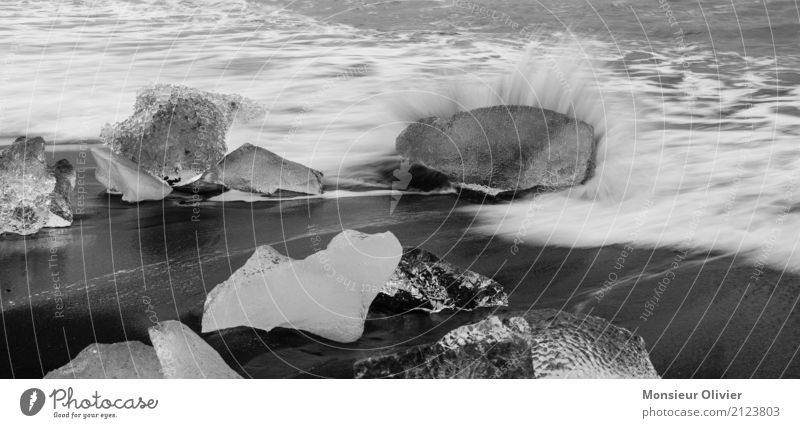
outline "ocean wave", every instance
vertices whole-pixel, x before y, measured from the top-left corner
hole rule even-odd
[[[230,151],[247,141],[324,172],[330,186],[340,180],[347,189],[376,187],[391,191],[391,177],[386,175],[396,136],[411,120],[496,104],[534,105],[572,115],[593,125],[598,142],[595,175],[581,186],[515,203],[466,208],[481,219],[480,232],[516,241],[578,247],[631,243],[635,245],[746,254],[754,262],[795,270],[800,264],[794,250],[799,229],[797,180],[800,79],[796,55],[764,55],[723,51],[688,38],[677,43],[669,33],[642,42],[640,23],[631,20],[625,7],[610,25],[625,36],[610,42],[602,31],[561,27],[569,42],[524,37],[501,21],[473,27],[487,18],[446,3],[431,6],[445,31],[359,29],[343,20],[308,17],[265,1],[109,1],[12,1],[4,3],[1,35],[10,47],[0,59],[0,136],[40,135],[55,143],[97,138],[104,123],[119,122],[131,114],[137,89],[156,83],[182,84],[220,93],[237,93],[263,103],[269,111],[263,120],[234,127],[227,136]],[[667,27],[662,12],[653,7],[637,15],[645,21]],[[520,3],[510,8],[537,16],[534,10]],[[377,12],[367,8],[352,16],[358,17]],[[703,22],[682,22],[689,31]],[[408,16],[420,15],[417,10],[404,10]]]
[[[758,280],[760,268],[767,265],[783,270],[800,271],[800,258],[795,251],[798,242],[800,190],[800,153],[796,130],[800,120],[796,114],[779,113],[787,106],[800,102],[800,85],[776,82],[774,61],[752,61],[744,72],[737,57],[708,72],[693,71],[687,63],[711,62],[711,53],[693,52],[691,59],[682,52],[663,50],[658,61],[648,61],[627,66],[624,74],[590,63],[572,63],[566,82],[580,81],[579,90],[571,93],[550,61],[534,54],[484,91],[488,95],[477,102],[470,100],[453,104],[469,107],[500,101],[539,106],[570,114],[595,126],[598,139],[597,173],[583,185],[552,194],[541,194],[506,205],[471,206],[463,209],[477,215],[482,224],[476,230],[515,242],[574,247],[591,247],[618,244],[646,247],[670,247],[679,250],[743,255],[755,266],[752,282]],[[474,89],[460,86],[448,99],[463,100],[461,91],[474,95]]]

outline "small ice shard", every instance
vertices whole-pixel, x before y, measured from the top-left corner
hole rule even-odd
[[[24,235],[35,233],[43,227],[66,227],[72,224],[72,212],[69,199],[70,193],[75,185],[75,172],[70,163],[64,159],[58,161],[54,166],[50,167],[46,164],[44,151],[45,141],[40,137],[18,137],[11,146],[0,154],[0,225],[0,233],[9,232]]]
[[[414,310],[420,310],[428,312],[438,312],[446,309],[473,310],[477,308],[507,306],[508,297],[500,284],[488,277],[469,270],[464,270],[446,261],[440,259],[432,253],[420,248],[405,249],[402,259],[392,276],[386,283],[373,304],[373,308],[385,309],[395,312],[404,312]]]
[[[238,379],[242,377],[229,367],[218,353],[206,342],[186,326],[178,321],[163,321],[148,330],[149,335],[159,359],[164,378],[173,379]]]
[[[229,367],[217,352],[200,337],[179,321],[163,321],[147,330],[154,347],[135,341],[107,344],[94,343],[82,350],[75,358],[65,365],[48,373],[44,379],[82,379],[191,378],[242,378]]]
[[[168,184],[143,170],[133,162],[113,154],[107,148],[93,148],[91,152],[97,164],[95,175],[98,181],[111,191],[122,193],[122,201],[135,202],[147,200],[160,200],[170,194],[172,189]]]
[[[352,230],[346,230],[333,238],[327,248],[301,260],[294,260],[282,255],[269,246],[258,247],[254,255],[226,281],[216,286],[206,297],[201,331],[206,332],[240,326],[249,326],[268,331],[276,327],[299,329],[339,342],[353,342],[361,337],[370,304],[394,271],[402,255],[402,248],[396,237],[390,232],[369,235]]]
[[[263,113],[263,109],[254,102],[238,95],[219,94],[179,85],[160,84],[143,88],[137,95],[132,116],[114,125],[106,125],[101,133],[101,139],[112,148],[114,153],[139,165],[146,171],[173,184],[181,184],[215,165],[227,153],[226,135],[235,118],[251,119]]]
[[[153,379],[162,377],[160,364],[155,351],[152,347],[137,341],[108,344],[102,344],[94,343],[82,350],[75,358],[65,365],[48,373],[44,378],[49,379]]]
[[[203,174],[201,181],[223,185],[228,188],[236,190],[272,195],[279,191],[286,191],[307,194],[322,194],[322,173],[295,162],[286,159],[266,149],[246,143],[240,147],[224,157],[219,163]]]
[[[550,309],[498,316],[491,316],[482,321],[455,329],[433,344],[414,346],[403,351],[366,358],[355,363],[356,378],[390,377],[399,378],[658,378],[645,347],[642,338],[601,318],[585,315],[575,315]]]

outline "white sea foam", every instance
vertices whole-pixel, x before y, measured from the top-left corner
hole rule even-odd
[[[800,253],[795,251],[800,238],[800,215],[794,211],[800,199],[800,152],[796,130],[800,120],[796,116],[777,113],[779,108],[800,102],[800,87],[773,87],[770,94],[770,68],[752,67],[748,73],[711,74],[682,69],[680,56],[666,52],[655,70],[644,64],[638,67],[642,77],[622,77],[593,65],[574,63],[568,68],[582,85],[571,94],[553,73],[553,66],[541,61],[524,63],[494,85],[502,101],[536,105],[570,114],[595,126],[599,141],[596,175],[584,185],[553,194],[541,195],[507,205],[474,206],[467,208],[481,219],[479,231],[531,244],[588,247],[631,242],[635,234],[637,245],[743,254],[756,265],[753,281],[763,265],[800,272]],[[659,77],[683,75],[674,86],[657,84]],[[469,107],[495,102],[496,95],[488,90],[485,100],[471,101]],[[516,88],[512,97],[505,97],[507,87]],[[460,91],[449,96],[460,100]],[[585,75],[595,76],[587,83]],[[474,94],[472,89],[459,89]]]

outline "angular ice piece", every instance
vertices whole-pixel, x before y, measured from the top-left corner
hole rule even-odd
[[[231,189],[271,195],[280,190],[306,194],[322,194],[322,173],[295,162],[286,159],[266,149],[246,143],[240,147],[224,157],[219,163],[203,174],[201,181],[209,183],[221,184]]]
[[[352,230],[346,230],[333,238],[327,248],[301,260],[294,260],[282,255],[269,246],[258,247],[254,255],[226,281],[216,286],[206,297],[201,331],[205,332],[240,326],[249,326],[268,331],[276,327],[299,329],[339,342],[353,342],[361,337],[370,304],[397,266],[402,254],[402,248],[396,237],[390,232],[369,235]]]
[[[218,353],[206,342],[186,326],[178,321],[163,321],[148,330],[149,335],[159,359],[164,378],[173,379],[237,379],[242,377],[229,367]]]
[[[95,172],[96,179],[109,190],[122,193],[122,201],[133,202],[148,200],[160,200],[170,194],[172,189],[167,183],[151,175],[132,162],[113,154],[107,148],[93,148],[91,152],[97,164]]]
[[[149,379],[162,378],[161,367],[155,351],[152,347],[137,341],[108,344],[102,344],[94,343],[85,348],[72,360],[64,366],[47,373],[44,379],[134,379],[138,378]]]
[[[491,278],[469,270],[464,270],[421,248],[410,248],[405,250],[399,265],[374,302],[373,307],[398,312],[417,310],[435,313],[446,309],[465,310],[473,310],[478,308],[508,306],[508,297],[502,286]]]
[[[218,94],[180,85],[161,84],[143,88],[137,95],[133,115],[122,122],[104,127],[100,138],[112,147],[113,152],[138,164],[146,171],[173,184],[181,184],[215,165],[227,152],[225,137],[235,117],[253,118],[263,113],[263,109],[252,101],[238,95]]]

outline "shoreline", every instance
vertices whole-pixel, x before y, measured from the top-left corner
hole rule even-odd
[[[69,229],[46,229],[33,236],[0,239],[0,259],[7,268],[0,296],[4,337],[0,346],[0,377],[38,377],[62,365],[92,342],[148,341],[146,330],[156,322],[176,318],[198,332],[205,294],[243,264],[258,245],[269,245],[294,258],[304,258],[346,227],[370,233],[391,230],[405,247],[422,247],[459,266],[495,278],[509,294],[509,306],[496,312],[551,308],[600,316],[643,337],[656,370],[664,377],[800,377],[800,361],[794,358],[800,339],[800,317],[793,309],[800,290],[800,277],[766,269],[755,287],[747,283],[754,266],[733,256],[692,254],[678,267],[649,318],[640,318],[658,283],[676,255],[676,250],[637,248],[627,254],[621,269],[614,268],[625,246],[574,249],[516,244],[470,232],[476,218],[454,209],[466,203],[451,195],[405,195],[398,203],[390,195],[329,199],[315,199],[246,203],[201,203],[197,214],[193,205],[171,200],[131,205],[105,193],[90,173],[86,175],[84,209]],[[268,333],[242,328],[202,335],[238,373],[253,377],[347,377],[352,375],[352,361],[388,349],[434,341],[455,327],[480,320],[494,311],[417,313],[394,316],[370,312],[362,339],[344,346],[303,332],[280,329]],[[610,271],[627,280],[607,285]],[[60,152],[60,156],[75,157],[77,152]]]

